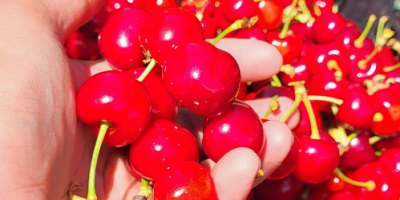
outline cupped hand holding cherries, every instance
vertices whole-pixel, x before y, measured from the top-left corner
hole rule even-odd
[[[124,167],[130,172],[120,173],[125,177],[113,177],[114,182],[132,181],[133,185],[125,191],[134,199],[227,199],[320,199],[400,199],[400,186],[397,182],[400,148],[397,138],[400,130],[400,96],[397,91],[400,80],[399,65],[396,55],[400,44],[394,37],[394,32],[387,26],[388,16],[377,17],[373,14],[367,19],[363,30],[356,24],[339,13],[333,0],[260,0],[198,0],[168,1],[138,0],[131,2],[120,0],[107,0],[103,10],[68,39],[65,46],[69,57],[77,59],[97,59],[101,56],[109,66],[88,78],[78,90],[76,101],[77,116],[97,137],[90,166],[86,197],[73,183],[70,193],[73,200],[85,199],[98,200],[96,189],[97,163],[102,143],[122,154]],[[89,42],[81,42],[85,47],[72,44],[84,36]],[[376,31],[376,38],[368,38],[369,31]],[[117,187],[98,187],[104,190],[118,190]],[[104,198],[128,198],[121,194]],[[113,176],[122,167],[111,168]],[[377,20],[377,30],[371,28]]]

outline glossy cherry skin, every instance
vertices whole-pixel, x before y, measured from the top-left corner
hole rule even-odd
[[[375,103],[371,97],[363,90],[355,89],[349,89],[343,93],[346,94],[342,97],[343,103],[340,105],[338,105],[338,110],[335,116],[337,122],[352,130],[365,130],[369,129],[372,124],[373,120],[376,110],[374,105]]]
[[[394,179],[389,169],[380,162],[370,162],[360,167],[349,177],[354,180],[362,182],[370,181],[374,181],[376,186],[374,190],[368,191],[365,187],[349,186],[352,192],[361,199],[364,200],[389,199],[399,199],[399,190],[396,186],[397,179]]]
[[[154,200],[189,199],[197,199],[218,200],[218,196],[217,196],[213,178],[208,170],[197,162],[189,161],[182,161],[171,164],[166,170],[160,172],[160,176],[154,185]]]
[[[156,69],[153,69],[145,78],[142,82],[148,91],[151,101],[152,106],[151,115],[151,120],[160,119],[166,119],[172,121],[176,119],[178,112],[178,108],[179,104],[170,94],[167,90],[161,77],[161,69],[159,73],[156,72]],[[145,67],[138,67],[128,71],[136,78],[139,78],[145,69]]]
[[[257,14],[258,4],[258,3],[252,0],[223,0],[225,1],[220,1],[221,5],[222,12],[225,17],[228,21],[233,22],[239,19],[241,19],[245,18],[249,19]]]
[[[297,23],[293,22],[290,26],[290,30],[294,32],[294,33],[300,37],[305,41],[313,42],[313,26],[314,24],[311,20],[310,22],[304,23]]]
[[[383,70],[383,66],[377,56],[372,57],[368,62],[365,62],[365,58],[366,59],[370,56],[371,52],[371,51],[363,49],[354,48],[350,48],[349,51],[351,63],[350,61],[350,72],[348,76],[349,80],[355,82],[362,84],[363,84],[364,80],[368,79],[372,79],[375,75],[384,73]]]
[[[282,84],[287,85],[291,82],[293,82],[304,81],[304,85],[307,87],[309,86],[311,77],[310,78],[310,74],[306,64],[306,59],[305,57],[301,57],[290,66],[293,67],[294,71],[294,73],[293,74],[289,74],[282,72],[279,73],[278,76],[280,79],[282,83]]]
[[[150,17],[150,13],[143,9],[139,8],[125,8],[114,11],[110,15],[108,20],[101,30],[98,37],[98,42],[101,55],[110,63],[113,68],[120,70],[127,70],[144,65],[143,64],[144,56],[138,39],[139,31],[143,25],[146,19]]]
[[[172,0],[156,0],[158,1],[152,0],[146,0],[144,3],[143,7],[147,10],[151,12],[151,13],[155,13],[160,11],[164,9],[176,8],[180,7],[179,6],[177,2],[178,1]]]
[[[263,41],[266,41],[266,35],[263,30],[262,28],[256,26],[252,26],[252,27],[244,29],[241,29],[236,32],[234,36],[235,38],[252,39]]]
[[[190,131],[171,121],[163,119],[158,119],[150,122],[142,134],[130,147],[129,154],[131,165],[137,173],[146,178],[156,181],[161,174],[159,173],[167,168],[171,162],[182,161],[190,161],[197,162],[199,158],[199,154],[196,140],[194,136]]]
[[[216,0],[183,0],[179,3],[182,8],[194,13],[192,14],[201,13],[205,16],[213,16],[215,7],[216,5]]]
[[[145,4],[143,3],[147,0],[106,0],[105,3],[105,7],[108,12],[112,12],[119,9],[128,8],[126,7],[132,8],[137,7],[141,7]]]
[[[298,139],[294,134],[294,140],[290,149],[290,150],[285,158],[279,166],[279,167],[275,169],[273,173],[268,176],[268,179],[274,179],[272,180],[282,179],[288,176],[294,171],[297,160],[299,153],[299,143]]]
[[[152,58],[154,58],[158,63],[163,64],[165,60],[169,57],[169,55],[177,46],[196,41],[204,41],[205,37],[202,25],[195,15],[186,10],[178,8],[167,8],[153,14],[152,17],[148,19],[142,28],[139,35],[139,39],[144,48],[143,50],[148,52]]]
[[[201,25],[202,25],[205,37],[206,38],[215,38],[218,34],[218,28],[217,24],[212,16],[208,15],[203,15],[203,16],[201,20]]]
[[[271,30],[279,28],[282,24],[283,11],[283,7],[281,3],[278,2],[280,1],[268,0],[264,0],[266,1],[261,1],[258,3],[258,7],[257,12],[258,19],[255,25],[256,26],[267,29],[267,30]]]
[[[93,38],[87,35],[86,35],[79,31],[76,31],[70,35],[65,42],[64,47],[65,45],[67,56],[74,59],[85,60],[96,60],[100,58],[101,57],[97,43],[97,38]]]
[[[291,62],[298,57],[299,57],[302,47],[303,43],[303,40],[293,32],[289,32],[285,37],[281,38],[279,36],[281,32],[277,30],[271,30],[273,31],[268,31],[266,35],[267,41],[269,43],[273,45],[281,54],[283,58],[283,64],[287,64]]]
[[[349,190],[343,190],[335,192],[334,192],[328,195],[327,200],[360,200],[359,197],[354,194]]]
[[[86,35],[95,36],[97,36],[100,31],[108,19],[110,13],[108,12],[104,6],[103,6],[93,18],[80,27],[79,28],[78,30]]]
[[[89,126],[89,127],[97,136],[101,121],[106,121],[112,123],[105,137],[103,143],[110,146],[119,147],[128,145],[137,139],[147,125],[150,119],[151,104],[149,96],[147,91],[143,84],[138,81],[126,72],[113,70],[99,73],[91,77],[84,83],[78,92],[77,97],[77,115],[80,120]]]
[[[333,0],[314,0],[313,5],[314,6],[318,7],[318,9],[319,9],[321,13],[331,13],[334,11],[332,10],[334,5],[335,5],[335,1]]]
[[[399,111],[400,105],[400,99],[396,91],[389,88],[379,90],[372,94],[372,100],[374,101],[377,111],[382,114],[382,121],[373,121],[371,127],[371,131],[379,135],[389,135],[395,133],[399,131],[400,121],[400,115]]]
[[[321,16],[317,17],[314,23],[313,28],[313,37],[315,42],[319,44],[324,43],[328,43],[332,41],[334,36],[344,27],[345,27],[345,20],[341,13],[335,13],[329,12],[327,13],[323,13]]]
[[[255,200],[266,200],[264,199],[273,200],[297,200],[300,195],[302,191],[303,187],[304,184],[299,180],[292,174],[290,174],[290,175],[282,179],[277,180],[273,180],[267,179],[264,181],[259,185],[254,188],[255,196],[256,196]]]
[[[321,183],[329,179],[333,172],[336,167],[338,166],[340,157],[338,148],[336,144],[330,141],[318,139],[318,140],[305,137],[300,137],[299,140],[300,147],[299,154],[296,166],[294,171],[294,175],[300,180],[306,183],[310,183],[315,184]]]
[[[223,112],[229,108],[234,100],[239,88],[241,77],[238,64],[232,55],[224,51],[205,41],[198,41],[178,46],[174,52],[164,64],[162,76],[167,89],[170,93],[179,103],[198,115],[205,117],[212,117]]]
[[[391,135],[385,136],[381,136],[381,139],[377,142],[374,145],[373,143],[373,148],[378,151],[384,151],[388,149],[395,148],[400,148],[400,132],[398,132],[396,133]]]
[[[266,141],[261,121],[257,114],[245,101],[236,100],[229,109],[217,116],[211,118],[207,118],[204,123],[202,144],[203,150],[209,158],[216,162],[228,152],[233,149],[239,147],[246,147],[251,149],[258,154],[260,153]]]
[[[399,62],[395,55],[394,54],[393,50],[389,47],[383,47],[377,52],[376,57],[379,59],[383,66],[391,66],[395,65]]]
[[[386,166],[391,170],[392,176],[393,176],[395,180],[399,180],[400,176],[400,149],[398,146],[397,148],[393,148],[389,149],[383,151],[381,155],[379,156],[378,161],[379,162]]]
[[[353,26],[349,25],[351,26],[346,26],[343,28],[334,36],[333,41],[338,43],[349,49],[353,48],[360,49],[371,52],[375,47],[373,40],[367,37],[363,42],[361,47],[356,47],[355,45],[355,41],[360,37],[361,33],[358,29],[357,27]]]
[[[339,165],[339,167],[349,170],[354,170],[363,165],[367,163],[375,161],[377,157],[376,156],[374,150],[370,144],[369,143],[369,132],[365,131],[360,133],[356,136],[356,137],[351,140],[349,146],[348,146],[346,151],[342,154],[341,159]]]

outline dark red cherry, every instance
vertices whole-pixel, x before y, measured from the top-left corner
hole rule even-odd
[[[337,13],[327,12],[316,18],[313,27],[313,37],[315,42],[319,44],[326,43],[328,43],[332,41],[334,36],[345,26],[345,20],[341,13]]]
[[[229,108],[234,100],[239,88],[241,77],[238,64],[232,55],[224,51],[205,41],[198,41],[178,46],[173,53],[165,63],[163,70],[163,78],[167,89],[171,94],[179,103],[198,115],[206,117],[212,117],[223,112]]]
[[[161,77],[161,70],[158,74],[154,68],[150,72],[144,79],[142,82],[148,91],[151,101],[152,106],[151,115],[151,120],[160,119],[166,119],[172,121],[176,119],[178,112],[178,108],[179,104],[170,94],[167,90],[163,81]],[[138,67],[129,71],[135,78],[139,78],[145,69],[145,67]]]
[[[295,200],[299,197],[303,189],[304,184],[299,180],[292,174],[290,174],[290,175],[282,179],[277,180],[273,180],[267,179],[260,184],[254,188],[255,196],[257,197],[255,200]]]
[[[203,150],[209,158],[216,162],[228,152],[233,149],[239,147],[246,147],[251,149],[258,154],[260,153],[265,143],[264,133],[261,121],[257,114],[245,101],[236,100],[229,109],[217,116],[210,118],[206,118],[204,125],[202,144]]]
[[[80,27],[79,28],[78,30],[86,35],[95,36],[97,36],[100,31],[108,19],[110,13],[108,12],[107,11],[105,7],[103,6],[93,18]]]
[[[373,144],[374,149],[378,151],[382,151],[393,148],[400,148],[400,132],[398,132],[396,133],[391,135],[385,136],[380,136],[380,140]]]
[[[101,57],[97,43],[97,38],[89,37],[91,36],[86,35],[79,31],[75,31],[69,36],[65,42],[64,47],[65,45],[67,56],[74,59],[85,60],[96,60],[100,58]]]
[[[113,70],[99,73],[93,76],[84,83],[78,92],[77,97],[77,115],[81,121],[88,125],[97,136],[101,121],[107,121],[111,124],[105,137],[103,143],[115,147],[125,146],[131,143],[137,139],[147,125],[150,119],[151,104],[149,96],[145,87],[127,72]]]
[[[280,37],[281,31],[276,30],[272,30],[267,32],[266,36],[267,42],[273,45],[281,54],[283,58],[283,64],[287,64],[291,62],[295,59],[299,57],[302,48],[303,42],[303,40],[293,32],[289,31],[284,37]]]
[[[139,39],[143,46],[144,51],[148,51],[147,53],[159,63],[163,64],[165,60],[169,57],[169,55],[177,46],[196,41],[205,41],[205,36],[200,22],[195,15],[186,10],[177,8],[170,8],[168,9],[164,9],[153,14],[146,22],[142,28],[139,35]]]
[[[340,190],[342,191],[337,191],[332,193],[328,195],[327,200],[360,200],[358,196],[353,193],[349,190]]]
[[[223,0],[225,1],[220,1],[220,4],[222,11],[223,14],[228,21],[233,22],[237,20],[245,18],[249,19],[257,14],[258,4],[258,3],[252,0]]]
[[[158,119],[150,122],[142,134],[130,147],[129,154],[131,166],[137,173],[146,178],[157,181],[158,177],[162,175],[160,173],[168,167],[170,163],[181,161],[190,161],[197,162],[199,158],[199,154],[196,140],[193,134],[186,129],[171,121],[162,119]]]
[[[259,27],[264,28],[268,30],[271,30],[279,28],[282,24],[283,10],[283,6],[279,1],[273,0],[265,0],[259,2],[258,5],[257,13],[258,19],[255,25]]]
[[[157,200],[188,199],[197,199],[218,200],[213,178],[208,170],[197,162],[189,161],[182,161],[171,164],[167,169],[160,172],[160,176],[154,185],[154,199]]]
[[[333,173],[334,169],[338,167],[340,157],[338,148],[336,144],[330,141],[319,139],[319,140],[306,137],[300,137],[299,140],[300,147],[299,154],[296,166],[294,171],[294,175],[300,180],[306,183],[318,184],[328,180]]]
[[[144,56],[138,39],[139,31],[142,27],[146,19],[150,17],[150,13],[141,8],[125,8],[114,11],[110,15],[108,20],[101,30],[98,37],[98,42],[101,55],[110,63],[113,68],[121,70],[128,70],[136,67],[143,66]]]
[[[303,39],[305,41],[313,42],[313,28],[314,22],[310,21],[306,23],[294,23],[290,24],[290,30],[291,30],[297,35]]]
[[[346,150],[342,155],[340,160],[339,167],[350,170],[354,170],[363,165],[367,163],[375,161],[377,157],[376,156],[374,150],[370,144],[369,143],[369,131],[365,131],[360,133],[354,138],[352,139],[351,140]]]
[[[338,110],[335,116],[337,122],[345,126],[350,129],[355,130],[365,130],[369,129],[372,124],[374,116],[376,112],[375,103],[371,97],[367,94],[365,90],[353,89],[349,89],[343,93],[346,94],[342,97],[343,103],[338,106]]]

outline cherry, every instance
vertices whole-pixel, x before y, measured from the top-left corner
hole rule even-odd
[[[294,135],[294,140],[292,144],[289,152],[285,158],[282,162],[277,169],[275,169],[273,173],[268,176],[268,179],[274,179],[274,180],[278,179],[282,179],[288,176],[294,171],[297,160],[299,153],[299,142],[297,137],[295,136]]]
[[[259,27],[264,28],[268,30],[271,30],[279,28],[282,24],[283,12],[283,8],[282,4],[278,1],[274,0],[265,0],[259,2],[257,11],[258,21],[256,22],[256,26]]]
[[[181,104],[193,112],[204,117],[212,117],[223,112],[228,109],[234,100],[239,88],[241,76],[238,64],[231,54],[224,51],[205,41],[198,41],[178,46],[166,62],[165,62],[162,75],[167,89],[174,98]]]
[[[105,3],[105,8],[108,12],[112,12],[116,10],[125,8],[129,7],[130,8],[141,7],[145,4],[143,3],[147,0],[106,0]]]
[[[392,148],[384,150],[380,156],[379,155],[378,161],[387,167],[391,170],[391,175],[395,180],[399,180],[400,176],[400,148],[398,147],[394,148]]]
[[[263,30],[259,27],[255,26],[253,26],[249,28],[240,29],[236,32],[234,36],[235,38],[252,39],[263,41],[266,41],[266,35]]]
[[[166,119],[172,121],[176,119],[178,112],[178,102],[171,96],[167,90],[161,77],[161,70],[158,68],[160,72],[158,74],[154,68],[146,77],[142,82],[145,87],[148,90],[152,106],[151,115],[151,120],[160,119]],[[145,67],[138,67],[128,71],[136,78],[139,78],[145,70]]]
[[[342,191],[337,191],[332,193],[328,195],[327,200],[345,200],[343,199],[348,200],[360,200],[359,197],[354,194],[349,190],[340,190]]]
[[[308,69],[306,63],[306,58],[301,56],[299,59],[292,64],[283,65],[281,68],[281,72],[278,75],[279,79],[281,80],[282,84],[287,85],[291,82],[293,82],[304,81],[304,85],[307,86],[310,84],[310,79],[311,79],[309,70]]]
[[[160,172],[160,176],[157,181],[154,185],[154,200],[185,199],[197,199],[218,200],[214,183],[213,179],[209,171],[204,167],[197,162],[189,161],[179,161],[181,162],[172,163],[167,169]]]
[[[144,24],[146,19],[150,17],[150,13],[143,9],[139,8],[123,8],[115,11],[111,13],[108,20],[100,32],[98,38],[98,43],[101,55],[110,63],[113,68],[121,70],[127,70],[144,65],[143,64],[144,56],[138,39],[139,31]]]
[[[313,28],[314,22],[312,21],[311,21],[304,23],[292,22],[290,26],[291,31],[292,31],[297,35],[303,39],[303,41],[306,41],[313,42]]]
[[[313,27],[313,37],[315,42],[319,44],[326,43],[328,43],[332,41],[334,36],[345,26],[345,20],[341,13],[337,13],[327,12],[316,18]]]
[[[344,189],[346,183],[335,174],[333,174],[326,183],[322,183],[327,185],[325,186],[328,187],[329,190],[333,192],[338,191],[340,191]]]
[[[342,97],[342,103],[338,106],[338,110],[335,116],[335,118],[339,124],[341,124],[352,130],[365,130],[369,129],[372,124],[376,111],[375,107],[375,103],[371,97],[364,90],[354,89],[349,89],[343,93],[347,94]]]
[[[349,51],[351,63],[350,61],[350,72],[348,76],[349,80],[355,82],[357,82],[361,84],[367,79],[372,79],[375,75],[383,73],[383,66],[380,61],[376,56],[376,52],[370,52],[369,50],[353,48],[350,48]]]
[[[108,19],[109,15],[109,12],[107,12],[106,8],[103,6],[94,17],[87,22],[78,29],[78,30],[86,35],[95,36],[97,36],[100,31]]]
[[[313,4],[314,8],[315,9],[313,10],[318,9],[320,13],[333,13],[333,8],[335,4],[335,1],[333,0],[314,0]]]
[[[272,30],[268,31],[266,35],[267,41],[269,43],[276,47],[277,49],[281,54],[283,58],[283,64],[288,64],[299,56],[302,48],[303,42],[303,40],[293,32],[289,31],[286,35],[281,35],[282,31]]]
[[[378,151],[382,151],[393,148],[397,148],[400,147],[400,132],[399,132],[386,136],[379,136],[380,138],[380,140],[373,144],[373,148]]]
[[[210,118],[205,118],[202,143],[203,150],[209,158],[216,162],[229,151],[238,147],[246,147],[251,149],[258,154],[260,153],[265,143],[264,133],[261,121],[257,114],[245,101],[235,100],[229,109],[217,116]]]
[[[104,143],[110,146],[119,147],[128,145],[137,139],[147,125],[150,119],[151,104],[149,96],[147,91],[143,84],[139,82],[126,72],[112,70],[99,73],[91,77],[81,87],[77,95],[77,114],[80,120],[89,126],[89,127],[96,135],[99,130],[100,123],[106,121],[111,124],[104,139]]]
[[[64,47],[65,45],[67,56],[74,59],[87,60],[96,60],[100,58],[101,57],[97,43],[97,39],[84,34],[83,33],[79,31],[75,31],[69,36],[65,42]]]
[[[201,19],[201,25],[202,25],[205,37],[206,38],[215,38],[218,34],[218,28],[217,24],[212,16],[208,15],[203,15]]]
[[[302,191],[303,187],[304,184],[299,180],[292,174],[290,174],[290,175],[282,179],[274,180],[267,179],[253,189],[256,197],[255,200],[266,200],[264,199],[273,200],[293,200],[298,199],[298,198]]]
[[[164,9],[177,8],[179,8],[177,1],[173,0],[145,0],[143,7],[147,10],[152,13],[155,13],[160,11]]]
[[[311,183],[316,184],[321,183],[329,179],[333,172],[336,167],[338,166],[340,157],[338,148],[333,142],[325,140],[317,139],[313,139],[306,137],[300,137],[299,140],[299,154],[296,166],[293,173],[300,180],[307,183]]]
[[[199,14],[199,13],[204,16],[213,16],[216,2],[215,0],[182,0],[180,3],[181,7],[193,13],[194,14]]]
[[[199,154],[196,140],[193,134],[186,129],[171,121],[163,119],[158,119],[150,122],[140,137],[130,146],[129,155],[131,165],[136,172],[147,179],[157,181],[161,174],[160,174],[170,163],[180,161],[190,161],[197,162],[199,158]]]
[[[339,167],[350,170],[354,170],[363,165],[367,163],[372,162],[376,160],[376,156],[374,150],[370,144],[369,143],[369,134],[368,130],[363,132],[359,133],[355,138],[351,139],[346,151],[342,154],[339,165]]]
[[[228,21],[233,22],[237,20],[245,18],[249,19],[257,14],[258,4],[258,3],[252,0],[223,0],[225,1],[220,1],[221,5],[222,12],[225,17]]]

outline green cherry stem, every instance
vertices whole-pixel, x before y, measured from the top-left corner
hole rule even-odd
[[[369,144],[372,145],[373,145],[378,142],[382,139],[380,136],[373,136],[369,138]]]
[[[101,124],[94,148],[91,161],[89,174],[88,187],[87,200],[97,200],[97,196],[95,188],[95,187],[96,167],[101,147],[105,136],[111,124],[111,123],[106,121],[102,121]]]
[[[144,71],[143,72],[137,79],[139,82],[142,82],[145,78],[155,66],[157,62],[156,62],[154,58],[153,59],[152,58]]]
[[[280,122],[286,122],[286,121],[293,113],[298,107],[300,103],[301,103],[303,98],[303,94],[296,94],[295,97],[295,99],[293,103],[290,108],[286,111],[282,117],[281,116]]]
[[[341,105],[343,102],[343,100],[336,98],[326,96],[314,95],[308,95],[308,97],[306,97],[310,100],[322,101],[329,102],[336,105]]]
[[[319,140],[320,138],[320,137],[316,120],[315,114],[310,101],[307,97],[303,97],[302,101],[305,106],[306,109],[309,116],[309,118],[311,129],[311,138]]]
[[[140,186],[138,194],[134,196],[132,200],[145,200],[149,199],[152,194],[152,190],[151,190],[149,185],[147,179],[143,178],[141,180],[141,186]]]
[[[389,19],[388,16],[384,16],[380,17],[380,18],[378,22],[377,31],[375,40],[378,41],[381,37],[383,33],[384,27],[385,29],[385,24],[387,23]]]
[[[361,182],[353,180],[346,176],[340,169],[336,168],[334,171],[334,172],[339,178],[345,182],[350,184],[354,186],[363,187],[370,191],[374,190],[376,187],[376,185],[374,181],[370,180],[365,182]]]
[[[360,48],[362,47],[364,42],[368,35],[373,25],[376,20],[376,16],[375,14],[371,14],[363,31],[359,37],[354,41],[354,46],[358,48]]]
[[[286,22],[285,22],[283,27],[279,35],[279,38],[283,39],[284,38],[285,38],[289,30],[289,27],[293,18],[294,18],[293,13],[297,4],[298,4],[298,0],[294,0],[290,6],[290,10],[288,14],[289,15]]]
[[[211,44],[215,45],[217,43],[228,34],[236,30],[238,30],[242,28],[249,28],[253,26],[258,20],[258,16],[255,16],[249,19],[241,19],[237,20],[224,30],[215,38],[211,41]]]
[[[268,117],[271,113],[279,108],[279,103],[277,102],[277,98],[279,97],[278,95],[274,95],[271,100],[270,104],[266,113],[264,114],[263,119],[267,119]]]
[[[277,75],[273,75],[271,78],[271,84],[272,86],[281,87],[283,86],[282,83]]]

